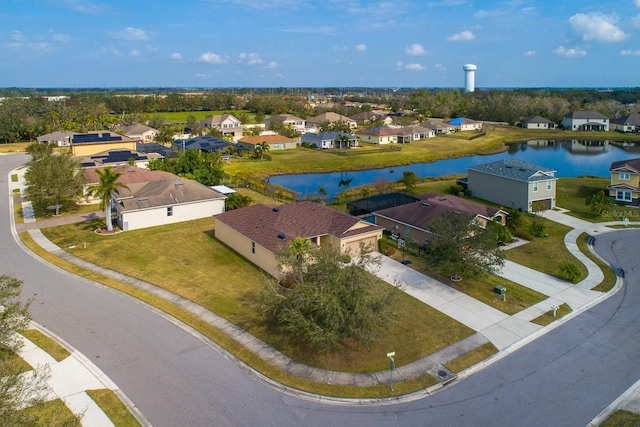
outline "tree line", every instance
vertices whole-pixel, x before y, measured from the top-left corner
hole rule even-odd
[[[407,115],[397,119],[404,125],[434,117],[449,118],[462,116],[480,120],[516,124],[522,117],[537,114],[557,122],[570,111],[581,109],[595,110],[612,119],[639,110],[640,89],[602,91],[590,89],[552,89],[480,90],[470,94],[458,89],[418,89],[393,91],[369,89],[341,96],[328,90],[321,102],[309,103],[309,92],[287,93],[284,89],[276,93],[246,89],[208,91],[199,93],[161,92],[124,93],[91,91],[69,93],[67,98],[51,101],[38,93],[9,92],[12,96],[2,99],[0,105],[0,142],[32,141],[39,135],[61,130],[84,132],[106,129],[112,130],[134,123],[143,123],[160,129],[169,123],[160,113],[173,112],[219,111],[235,112],[240,120],[246,123],[252,120],[262,122],[267,115],[289,113],[305,119],[329,110],[345,115],[371,110],[377,105],[383,105],[392,111],[409,111]],[[353,102],[363,103],[353,108]]]

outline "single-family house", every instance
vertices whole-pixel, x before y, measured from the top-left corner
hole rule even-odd
[[[364,125],[375,122],[378,123],[378,122],[382,125],[389,125],[393,123],[393,118],[382,112],[378,111],[366,111],[360,113],[349,116],[349,118],[355,121],[359,125]]]
[[[395,128],[383,127],[377,127],[379,128],[367,129],[362,129],[355,132],[355,136],[357,137],[360,142],[365,142],[373,144],[377,144],[381,145],[386,144],[397,143],[400,133],[399,129]]]
[[[412,126],[405,126],[398,129],[398,143],[409,143],[413,141],[428,139],[436,136],[435,130],[417,125]]]
[[[125,164],[120,165],[109,165],[112,171],[120,174],[117,182],[127,186],[134,184],[145,183],[175,176],[169,172],[161,171],[153,171],[143,168],[132,166]],[[100,179],[97,172],[104,170],[106,166],[101,165],[97,166],[85,167],[83,170],[85,175],[86,181],[84,188],[83,194],[87,194],[86,190],[90,187],[99,183]],[[87,201],[90,203],[100,203],[99,199],[88,196]]]
[[[116,149],[94,154],[90,156],[80,157],[74,158],[83,168],[92,167],[126,165],[146,166],[148,163],[148,158],[146,154],[126,149]]]
[[[230,135],[233,139],[233,141],[238,141],[243,135],[243,129],[241,121],[232,115],[230,114],[223,114],[221,115],[217,115],[209,116],[199,122],[202,127],[209,129],[214,128],[219,130],[222,134],[224,136]]]
[[[348,125],[351,130],[357,127],[357,122],[348,117],[338,114],[334,112],[326,112],[317,116],[307,119],[305,125],[307,130],[319,129],[323,125],[326,123],[338,123],[342,122]]]
[[[316,148],[321,149],[328,149],[337,148],[341,149],[353,147],[358,147],[358,138],[350,133],[340,132],[332,132],[322,132],[317,134],[309,132],[304,133],[301,138],[301,142],[303,143],[315,145]]]
[[[419,126],[431,129],[433,129],[436,135],[445,134],[449,134],[455,131],[456,129],[455,127],[442,121],[435,121],[429,120],[419,124]]]
[[[471,195],[503,206],[528,212],[553,209],[555,207],[556,193],[556,183],[555,170],[516,159],[507,159],[478,165],[468,168],[467,188]]]
[[[381,226],[403,239],[421,243],[426,241],[430,232],[429,230],[431,222],[447,212],[464,215],[480,227],[486,227],[488,222],[493,221],[506,226],[507,213],[500,209],[483,205],[473,201],[455,196],[449,195],[444,196],[436,194],[430,194],[419,198],[420,200],[410,203],[375,211],[373,213],[376,225]]]
[[[220,138],[208,135],[203,135],[185,140],[174,140],[170,148],[174,151],[179,152],[185,152],[185,150],[197,150],[203,152],[224,152],[228,146],[233,145],[229,142]]]
[[[383,228],[320,204],[307,201],[279,206],[263,205],[254,205],[215,215],[215,237],[220,240],[260,268],[278,278],[278,266],[276,255],[279,250],[297,237],[308,238],[313,245],[333,245],[345,254],[358,255],[362,248],[366,251],[377,250],[378,241],[382,236]]]
[[[526,117],[521,120],[521,127],[528,129],[555,129],[555,123],[547,118],[542,117],[538,115],[531,115]]]
[[[632,113],[627,115],[617,118],[610,120],[610,129],[625,133],[628,132],[640,132],[640,113]]]
[[[207,186],[194,181],[172,175],[148,182],[132,183],[114,190],[111,195],[113,207],[116,214],[118,226],[124,231],[168,224],[209,217],[225,212],[225,196]]]
[[[304,119],[294,116],[290,114],[281,114],[279,115],[271,116],[265,120],[265,130],[271,130],[271,124],[277,122],[289,126],[294,129],[302,135],[306,130],[306,123]]]
[[[71,142],[71,147],[72,157],[80,157],[87,156],[111,150],[117,150],[121,149],[135,151],[136,147],[136,141],[123,135],[118,134],[110,131],[97,131],[86,133],[76,133],[72,135]]]
[[[591,130],[598,131],[609,131],[609,121],[607,117],[597,111],[585,110],[577,110],[569,113],[563,117],[560,124],[562,128],[577,131],[587,131]]]
[[[639,205],[640,193],[640,158],[631,159],[613,162],[610,167],[611,180],[608,189],[610,196],[614,198],[616,202],[637,206]]]
[[[123,130],[123,134],[129,138],[135,140],[139,143],[149,143],[154,141],[159,131],[158,130],[148,126],[139,124],[136,124],[125,127]]]
[[[452,119],[447,123],[460,131],[464,131],[481,130],[483,126],[482,127],[482,122],[473,120],[463,117],[460,117]]]
[[[293,149],[297,147],[296,140],[277,134],[272,135],[244,136],[238,140],[237,147],[243,150],[254,151],[257,145],[267,143],[270,151]]]
[[[57,146],[69,146],[71,143],[72,136],[76,133],[71,131],[58,131],[46,134],[36,137],[38,144],[53,144]]]

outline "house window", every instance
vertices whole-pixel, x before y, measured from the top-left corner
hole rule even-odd
[[[533,185],[533,192],[538,192],[538,182],[534,182]]]
[[[167,208],[167,216],[169,217],[173,215],[173,208],[174,207],[170,206],[168,207]]]
[[[632,195],[631,191],[625,191],[620,190],[616,191],[616,200],[628,202],[632,201]]]
[[[405,226],[404,232],[404,236],[407,237],[411,236],[410,235],[410,230],[409,226]]]
[[[316,244],[318,244],[318,240],[316,236],[315,236],[311,238],[311,243],[318,245]]]
[[[255,243],[253,240],[251,243],[251,251],[254,255],[255,253]]]
[[[622,180],[630,180],[630,174],[628,173],[619,173],[619,179]]]
[[[546,186],[546,190],[548,191],[552,190],[552,181],[547,181]]]

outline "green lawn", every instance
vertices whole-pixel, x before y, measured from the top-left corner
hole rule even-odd
[[[165,226],[136,230],[107,237],[93,233],[96,224],[90,222],[45,229],[42,233],[61,247],[78,246],[68,252],[89,261],[153,283],[198,303],[235,323],[299,361],[326,369],[359,372],[386,369],[386,359],[380,356],[393,348],[398,352],[398,366],[423,357],[472,334],[472,330],[405,294],[401,295],[397,321],[381,339],[369,347],[347,343],[345,350],[338,355],[321,355],[307,350],[303,344],[276,333],[256,314],[255,297],[263,282],[263,273],[213,237],[213,222],[210,218]],[[127,247],[136,247],[136,252],[120,250]],[[82,242],[87,242],[86,250],[82,248]]]
[[[551,310],[547,312],[532,320],[530,322],[540,325],[545,326],[560,318],[561,318],[568,314],[572,312],[572,309],[566,304],[561,304],[556,311],[556,317],[553,316],[553,311]]]
[[[444,366],[452,372],[458,373],[480,362],[499,352],[493,343],[488,342],[446,363]]]
[[[106,414],[116,427],[135,427],[140,426],[140,424],[114,392],[107,389],[99,389],[97,390],[87,390],[87,394],[91,397]]]
[[[603,281],[592,289],[593,291],[607,292],[613,288],[617,281],[617,277],[611,267],[604,262],[590,251],[588,247],[588,240],[589,236],[585,233],[583,233],[578,237],[577,242],[578,248],[600,268],[604,275]]]
[[[610,182],[610,178],[581,177],[579,178],[562,178],[557,181],[557,206],[569,210],[570,215],[593,222],[621,221],[626,216],[632,221],[637,221],[640,217],[640,210],[630,207],[622,205],[609,207],[599,216],[592,213],[589,208],[585,203],[587,198],[592,194],[603,189],[608,194],[606,189]]]
[[[53,357],[56,361],[60,362],[70,356],[70,352],[60,345],[54,340],[35,329],[28,329],[21,332],[22,335]]]
[[[560,274],[560,265],[565,262],[571,262],[579,268],[581,276],[580,280],[586,277],[587,272],[586,267],[573,256],[567,249],[564,243],[564,238],[571,228],[555,222],[542,218],[541,220],[545,226],[545,233],[549,237],[539,237],[535,238],[528,243],[524,245],[505,251],[507,258],[512,261],[547,274],[557,277],[562,278]],[[529,225],[533,220],[533,216],[528,214],[523,216],[524,224],[521,229],[527,230]]]
[[[635,413],[628,411],[623,410],[619,409],[608,417],[604,422],[600,424],[600,427],[636,427],[640,426],[640,414]]]
[[[79,426],[81,425],[78,419],[69,409],[61,399],[56,399],[23,410],[31,416],[38,418],[33,426],[40,427],[60,426],[71,427]]]

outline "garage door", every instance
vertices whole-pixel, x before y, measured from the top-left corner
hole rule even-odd
[[[542,200],[537,200],[532,202],[532,211],[536,212],[546,210],[550,210],[551,208],[552,199],[544,199]]]
[[[350,254],[355,256],[360,254],[360,244],[363,243],[366,250],[370,251],[378,249],[375,247],[376,239],[374,238],[368,238],[361,240],[352,242],[347,244],[345,251]]]

